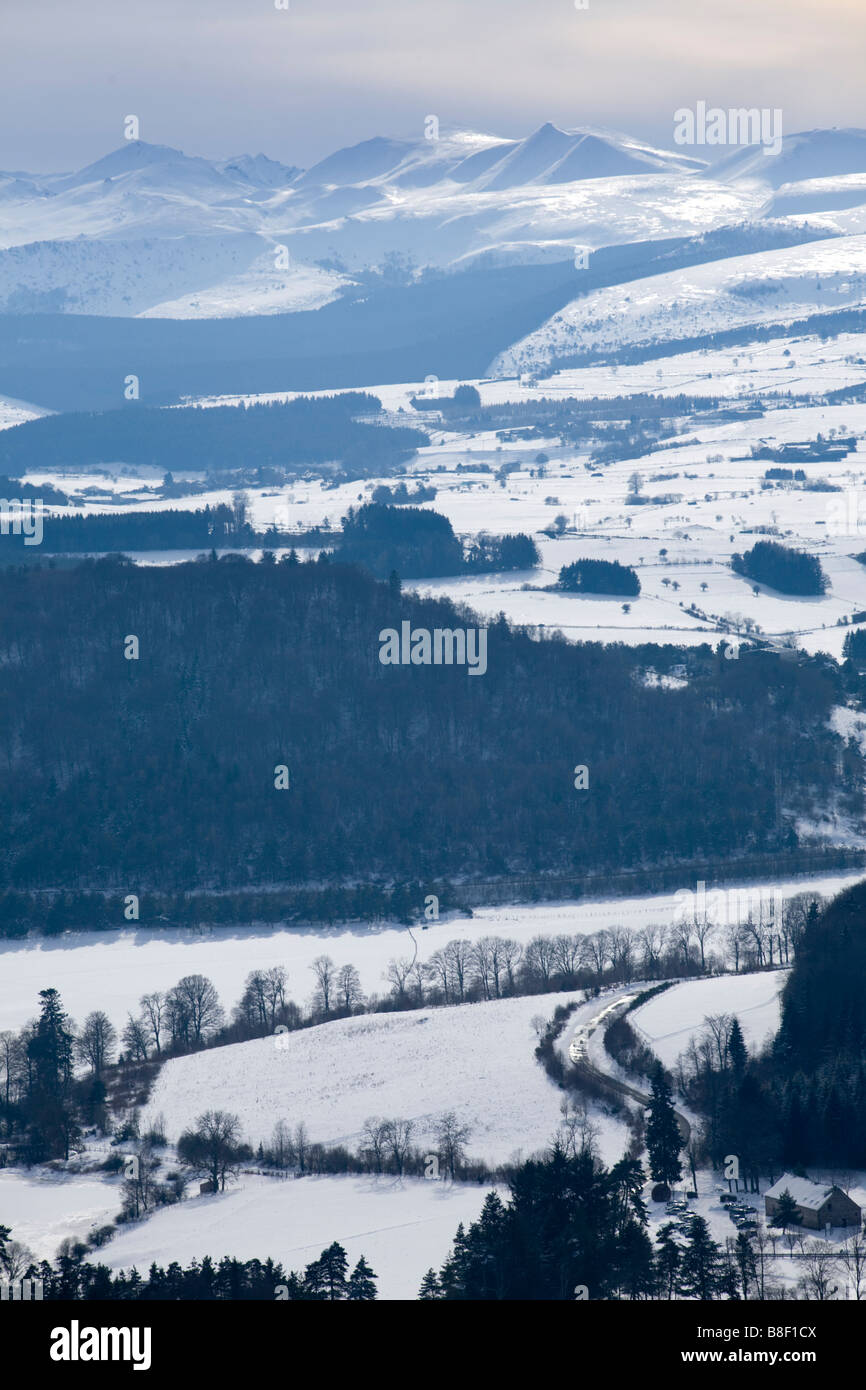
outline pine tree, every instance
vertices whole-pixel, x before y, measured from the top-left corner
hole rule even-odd
[[[748,1060],[748,1054],[739,1020],[735,1016],[731,1026],[727,1046],[728,1055],[735,1075],[739,1077],[745,1070]]]
[[[351,1301],[373,1301],[377,1299],[376,1276],[362,1254],[353,1270],[346,1287],[346,1298]]]
[[[40,990],[40,1015],[34,1032],[28,1044],[28,1055],[32,1065],[32,1080],[26,1104],[30,1127],[31,1154],[36,1159],[61,1156],[68,1160],[71,1146],[81,1133],[74,1119],[70,1095],[73,1077],[73,1034],[56,989]]]
[[[465,1228],[462,1222],[458,1224],[451,1254],[443,1266],[439,1278],[443,1298],[450,1299],[463,1297],[466,1286],[469,1257]]]
[[[654,1181],[670,1184],[680,1179],[682,1171],[679,1155],[682,1145],[682,1139],[673,1103],[671,1086],[660,1062],[654,1072],[652,1082],[652,1095],[646,1129],[646,1142],[650,1163],[650,1172]]]
[[[630,1301],[651,1297],[654,1291],[653,1249],[649,1236],[637,1221],[630,1219],[618,1236],[616,1246],[616,1263],[618,1267],[616,1278],[619,1291]]]
[[[35,1033],[27,1048],[34,1065],[36,1087],[45,1095],[55,1097],[65,1093],[71,1081],[73,1066],[73,1036],[57,990],[52,988],[39,992],[41,1010]]]
[[[784,1228],[800,1224],[800,1214],[796,1203],[788,1188],[785,1188],[780,1195],[774,1216],[771,1224]]]
[[[668,1300],[672,1298],[682,1258],[681,1250],[674,1236],[674,1227],[672,1223],[668,1223],[660,1228],[656,1237],[656,1241],[659,1248],[656,1255],[657,1284]]]
[[[339,1301],[347,1299],[347,1281],[348,1259],[345,1250],[338,1242],[334,1242],[321,1253],[318,1260],[311,1263],[305,1272],[305,1287],[315,1297],[328,1301]]]
[[[437,1275],[434,1269],[429,1268],[423,1277],[418,1296],[420,1301],[427,1301],[440,1300],[443,1296],[441,1286]]]
[[[722,1266],[720,1246],[711,1239],[707,1222],[701,1217],[695,1215],[692,1219],[689,1239],[681,1261],[679,1288],[684,1295],[703,1301],[712,1300],[719,1293],[724,1272]]]

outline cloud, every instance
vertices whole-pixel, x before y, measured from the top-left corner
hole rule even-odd
[[[588,10],[576,10],[572,0],[379,0],[291,0],[288,12],[268,0],[151,0],[144,6],[117,5],[116,0],[3,0],[4,45],[0,60],[0,167],[51,168],[83,163],[119,143],[125,113],[139,114],[144,137],[213,156],[259,148],[283,160],[308,164],[336,147],[380,132],[412,134],[433,111],[447,124],[464,122],[518,136],[548,118],[564,125],[603,123],[670,143],[671,112],[700,98],[719,105],[782,106],[787,130],[819,124],[855,124],[861,117],[861,76],[866,20],[862,0],[731,0],[723,5],[695,5],[694,0],[589,0]]]

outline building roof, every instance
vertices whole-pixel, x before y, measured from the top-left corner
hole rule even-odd
[[[808,1179],[786,1173],[763,1195],[778,1200],[786,1189],[799,1207],[818,1211],[834,1190],[834,1185],[817,1184]]]

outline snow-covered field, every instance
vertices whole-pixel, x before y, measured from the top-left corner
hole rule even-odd
[[[560,1121],[561,1092],[554,1087],[533,1055],[537,1040],[532,1019],[548,1019],[556,1006],[580,996],[560,994],[338,1020],[309,1029],[201,1052],[169,1061],[160,1072],[144,1114],[145,1124],[162,1114],[170,1142],[203,1110],[222,1107],[239,1116],[246,1138],[253,1144],[270,1141],[276,1121],[304,1122],[312,1142],[358,1144],[365,1120],[373,1116],[413,1120],[419,1147],[434,1141],[436,1118],[452,1109],[472,1131],[466,1148],[471,1156],[493,1163],[528,1157],[551,1141]]]
[[[866,568],[853,557],[866,549],[866,404],[800,405],[768,397],[763,414],[714,424],[686,422],[676,440],[646,456],[613,462],[601,472],[587,467],[588,453],[551,440],[501,445],[491,430],[469,438],[431,426],[431,441],[411,466],[416,481],[436,486],[436,498],[424,505],[446,515],[459,535],[528,531],[538,544],[542,564],[530,572],[426,580],[415,585],[422,593],[450,595],[490,618],[503,612],[512,620],[579,640],[717,645],[725,629],[742,630],[751,625],[765,635],[840,659],[848,621],[866,609]],[[665,359],[623,370],[622,390],[693,390],[747,395],[763,390],[804,389],[809,381],[823,389],[866,377],[866,335],[848,335],[837,340],[794,339],[742,349]],[[349,507],[367,499],[381,478],[332,486],[309,477],[282,486],[250,489],[250,515],[255,525],[300,528],[325,522],[336,530]],[[730,570],[731,555],[749,548],[767,528],[785,544],[806,548],[819,558],[831,583],[825,596],[796,599],[748,582]],[[156,477],[144,469],[138,479],[117,467],[112,476],[29,474],[28,482],[54,481],[71,493],[75,512],[174,508],[175,500],[153,500],[142,488]],[[833,486],[836,492],[761,486],[768,461],[751,458],[751,449],[813,440],[856,436],[860,443],[846,457],[807,463],[807,479]],[[626,609],[620,599],[549,592],[562,567],[581,557],[615,559],[637,570],[642,592]],[[562,373],[533,387],[507,382],[478,382],[483,400],[618,392],[620,379],[611,369]],[[388,411],[407,410],[415,385],[376,388]],[[199,495],[190,504],[197,507],[231,501],[227,487]],[[646,505],[628,505],[630,479],[636,471],[641,477]],[[504,463],[521,465],[502,486],[493,474]],[[557,516],[565,517],[565,533],[555,539],[544,534]],[[166,563],[189,555],[138,556],[143,563]],[[540,444],[548,458],[542,477],[534,465]],[[456,383],[442,382],[436,390],[450,391]]]
[[[414,1300],[426,1269],[439,1268],[448,1255],[459,1223],[466,1225],[477,1218],[490,1187],[419,1179],[315,1176],[282,1181],[244,1174],[239,1183],[218,1196],[195,1197],[181,1205],[157,1211],[147,1221],[124,1230],[100,1252],[100,1260],[116,1270],[136,1268],[144,1274],[154,1260],[164,1266],[174,1259],[184,1265],[209,1253],[216,1261],[225,1255],[241,1259],[273,1257],[288,1270],[301,1270],[335,1240],[345,1247],[351,1268],[363,1254],[378,1277],[378,1296],[385,1300]]]
[[[0,942],[0,1028],[19,1028],[36,1014],[38,991],[50,986],[59,989],[68,1012],[80,1022],[92,1009],[104,1009],[119,1028],[145,992],[168,989],[185,975],[198,972],[211,978],[227,1010],[240,998],[248,972],[281,964],[287,971],[289,996],[304,1003],[313,992],[312,962],[320,954],[329,954],[338,965],[356,964],[365,993],[385,993],[384,973],[391,958],[413,957],[414,945],[407,929],[391,924],[365,927],[358,925],[328,928],[215,928],[206,936],[178,930],[128,929],[111,932],[81,932],[58,940],[38,937],[24,943]],[[454,917],[414,932],[422,962],[453,938],[473,941],[487,935],[508,936],[525,945],[533,936],[592,932],[618,924],[634,929],[650,924],[664,927],[673,923],[681,901],[674,892],[654,895],[475,909],[473,918]],[[863,878],[861,873],[838,874],[734,885],[725,898],[729,915],[746,918],[751,904],[792,896],[809,889],[829,897]]]
[[[778,1030],[780,1019],[780,993],[787,975],[785,970],[726,976],[677,984],[633,1012],[629,1020],[667,1067],[672,1068],[692,1037],[700,1033],[705,1017],[732,1013],[739,1020],[747,1047],[754,1051]]]
[[[39,1259],[54,1259],[61,1241],[67,1238],[85,1240],[92,1230],[108,1223],[116,1217],[121,1205],[121,1180],[115,1177],[60,1173],[36,1168],[28,1169],[0,1169],[0,1224],[11,1228],[12,1238],[28,1248]]]

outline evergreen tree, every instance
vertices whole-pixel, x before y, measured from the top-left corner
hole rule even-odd
[[[651,1297],[655,1288],[652,1242],[646,1232],[638,1222],[629,1220],[617,1242],[617,1261],[619,1269],[617,1286],[622,1296],[631,1300],[638,1300]]]
[[[654,1181],[669,1184],[678,1181],[683,1173],[679,1155],[683,1142],[673,1102],[671,1086],[660,1062],[654,1072],[652,1082],[652,1093],[646,1130],[646,1144],[649,1157],[651,1175]]]
[[[468,1250],[465,1229],[462,1222],[458,1224],[451,1253],[440,1272],[439,1280],[442,1296],[447,1299],[462,1298],[465,1290],[468,1260]]]
[[[667,1223],[657,1232],[656,1241],[659,1248],[656,1254],[656,1265],[657,1285],[667,1299],[672,1299],[681,1263],[682,1255],[680,1247],[675,1238],[675,1229],[672,1223]]]
[[[794,1198],[787,1187],[780,1195],[774,1216],[771,1224],[778,1226],[784,1229],[792,1225],[799,1225],[801,1220],[800,1213]]]
[[[443,1296],[442,1291],[438,1277],[434,1269],[429,1268],[423,1277],[418,1296],[420,1301],[427,1301],[440,1300]]]
[[[28,1116],[31,1156],[38,1160],[53,1157],[68,1159],[71,1146],[79,1136],[80,1130],[75,1122],[71,1100],[74,1037],[57,989],[40,990],[40,1014],[35,1031],[26,1048],[32,1067],[32,1080],[25,1108]]]
[[[35,1085],[43,1095],[59,1096],[66,1092],[71,1080],[73,1067],[73,1036],[57,990],[50,988],[39,992],[40,1012],[35,1034],[29,1045],[28,1051],[34,1065]]]
[[[729,1033],[727,1047],[728,1056],[735,1076],[740,1077],[745,1070],[748,1060],[748,1053],[738,1019],[734,1017]]]
[[[316,1298],[327,1301],[339,1301],[347,1299],[347,1282],[348,1260],[345,1250],[338,1242],[334,1242],[323,1251],[319,1258],[308,1266],[305,1272],[304,1281],[306,1290]]]
[[[362,1254],[353,1270],[346,1286],[346,1298],[351,1301],[373,1301],[377,1299],[376,1276]]]
[[[703,1301],[713,1300],[719,1294],[724,1273],[719,1245],[711,1238],[708,1225],[704,1218],[695,1215],[691,1222],[689,1239],[681,1261],[679,1288],[684,1295]]]

